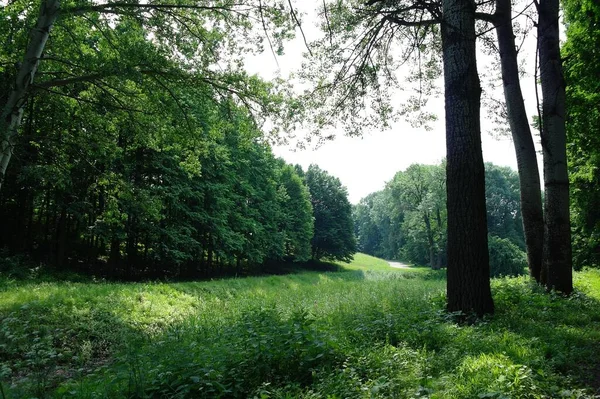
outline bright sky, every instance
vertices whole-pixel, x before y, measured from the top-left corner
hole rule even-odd
[[[286,146],[273,147],[274,153],[290,163],[302,165],[306,169],[312,162],[340,179],[343,185],[348,188],[350,202],[355,203],[370,193],[384,188],[386,182],[392,179],[395,173],[406,168],[413,163],[439,163],[445,154],[444,107],[443,98],[430,101],[429,107],[439,116],[431,131],[412,127],[406,122],[395,123],[390,130],[368,132],[361,138],[345,137],[342,131],[336,131],[336,139],[326,143],[317,149],[300,150]],[[250,73],[257,73],[267,79],[274,77],[278,72],[283,78],[300,65],[306,48],[301,38],[297,38],[285,47],[285,55],[277,58],[277,63],[270,51],[255,58],[247,60],[247,67]],[[507,138],[496,140],[488,133],[492,128],[485,112],[482,112],[482,140],[484,161],[509,166],[516,170],[516,159],[512,141]],[[322,4],[322,0],[303,0],[295,3],[305,14],[303,18],[303,29],[309,43],[319,36],[319,30],[315,25],[317,21],[316,10]],[[530,77],[522,82],[527,107],[531,116],[535,109],[535,94],[533,81]],[[535,48],[534,40],[531,41],[525,48]],[[486,59],[485,55],[479,54],[480,59]],[[480,65],[480,74],[485,67]],[[528,66],[527,71],[534,70]]]

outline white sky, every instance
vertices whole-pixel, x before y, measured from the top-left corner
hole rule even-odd
[[[431,132],[421,128],[413,128],[406,122],[395,123],[390,130],[368,132],[361,138],[352,138],[344,136],[343,131],[336,131],[336,139],[328,142],[317,149],[299,150],[291,147],[277,146],[273,148],[274,153],[290,163],[302,165],[306,169],[312,162],[340,179],[343,185],[348,188],[350,202],[356,203],[371,192],[381,190],[397,171],[406,169],[411,163],[439,163],[446,153],[445,144],[444,113],[443,97],[429,102],[428,109],[433,111],[438,117]],[[268,51],[261,55],[247,60],[247,68],[249,72],[258,74],[267,79],[279,74],[284,77],[301,65],[303,53],[307,50],[300,36],[285,46],[285,55],[277,57],[277,63],[272,53]],[[486,112],[482,109],[482,140],[484,161],[500,165],[509,166],[516,170],[516,159],[512,141],[507,138],[496,140],[488,133],[492,128],[491,122],[487,120]],[[322,4],[322,0],[301,0],[295,4],[305,13],[303,20],[303,29],[309,43],[319,36],[319,30],[315,25],[317,21],[316,10]],[[535,111],[535,94],[533,80],[530,76],[522,81],[522,87],[530,117]],[[491,67],[484,54],[478,54],[480,74]],[[535,48],[535,38],[524,46],[528,53],[519,54],[520,60],[527,54],[532,55]],[[533,71],[533,67],[526,66],[527,72]],[[502,98],[501,90],[494,97]]]

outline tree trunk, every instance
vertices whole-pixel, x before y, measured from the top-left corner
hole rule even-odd
[[[516,47],[512,23],[511,0],[496,0],[495,25],[499,46],[503,84],[509,122],[516,154],[520,186],[520,202],[530,276],[539,282],[542,265],[542,258],[544,226],[539,172],[536,153],[520,85]]]
[[[443,246],[441,245],[442,241],[439,231],[443,231],[443,223],[440,210],[439,208],[440,207],[436,208],[436,216],[438,232],[437,237],[437,261],[436,265],[435,270],[440,270],[442,267],[442,258],[444,250]]]
[[[540,78],[543,99],[542,106],[542,127],[541,132],[544,161],[545,217],[542,275],[542,281],[548,289],[554,289],[569,295],[573,291],[569,203],[569,185],[566,156],[565,103],[565,83],[560,55],[559,30],[559,0],[540,0],[538,10],[539,17],[538,26],[538,48],[540,60]]]
[[[426,212],[423,216],[426,229],[427,236],[429,249],[429,255],[430,267],[433,269],[437,268],[436,267],[435,262],[434,241],[433,236],[430,219],[427,213]]]
[[[55,265],[57,269],[61,270],[65,270],[65,257],[67,237],[67,210],[65,204],[61,205],[61,210],[56,231],[56,252]]]
[[[447,289],[448,311],[454,312],[475,313],[480,316],[487,313],[493,313],[494,307],[490,289],[485,196],[485,175],[481,144],[480,121],[480,101],[481,91],[476,62],[475,35],[475,4],[473,0],[443,0],[442,40],[444,68],[446,127],[447,163],[448,254]]]
[[[0,122],[0,190],[4,179],[7,167],[12,156],[15,140],[22,118],[28,95],[28,89],[34,78],[36,72],[51,29],[59,14],[60,0],[44,0],[41,5],[36,27],[32,29],[31,36],[24,59],[20,67],[6,102],[3,107]]]

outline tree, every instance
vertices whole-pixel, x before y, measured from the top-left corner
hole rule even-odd
[[[305,180],[310,193],[314,216],[314,235],[312,239],[312,258],[316,260],[324,259],[350,261],[356,249],[352,216],[352,208],[348,200],[348,195],[346,190],[338,179],[321,170],[317,165],[310,165],[306,173]]]
[[[223,96],[233,96],[246,106],[262,113],[273,111],[277,101],[271,92],[271,87],[255,78],[248,77],[239,66],[241,54],[252,50],[252,39],[258,39],[258,50],[264,38],[277,48],[292,34],[296,21],[285,12],[283,4],[275,3],[264,7],[261,1],[211,1],[198,4],[192,1],[169,3],[121,2],[63,4],[58,0],[42,0],[37,17],[29,5],[12,1],[0,11],[0,20],[12,27],[5,32],[7,41],[1,56],[7,92],[1,103],[0,138],[0,188],[4,180],[6,169],[11,159],[26,105],[36,90],[86,101],[85,97],[81,97],[79,88],[82,84],[91,85],[113,97],[121,108],[131,111],[119,97],[127,91],[127,85],[118,84],[132,79],[145,86],[149,82],[159,86],[163,97],[173,96],[172,83],[185,81],[189,84],[208,83]],[[262,21],[264,35],[254,35],[253,20]],[[212,68],[219,63],[222,68]],[[17,66],[15,71],[7,66]]]
[[[489,163],[485,163],[486,175],[486,203],[488,226],[488,234],[510,240],[515,245],[521,249],[525,249],[523,226],[521,214],[519,187],[520,189],[519,175],[509,167],[502,167]]]
[[[401,256],[401,250],[406,243],[406,236],[403,226],[405,214],[402,204],[396,200],[388,183],[384,190],[369,194],[353,207],[353,214],[358,250],[362,252],[386,259],[399,259]]]
[[[569,204],[569,186],[566,153],[565,106],[565,83],[560,52],[559,27],[559,0],[540,0],[538,6],[538,47],[540,66],[540,79],[542,90],[542,109],[541,134],[544,164],[544,185],[545,189],[544,204],[545,221],[544,236],[544,253],[541,277],[541,281],[549,289],[554,289],[568,295],[573,291],[572,270],[572,258]]]
[[[362,128],[369,125],[387,126],[388,121],[397,115],[390,103],[389,87],[396,87],[393,44],[400,44],[401,63],[414,59],[416,67],[413,76],[418,83],[417,95],[404,111],[408,112],[420,109],[433,89],[427,76],[439,76],[439,51],[440,47],[437,24],[441,22],[443,62],[444,66],[446,113],[448,220],[448,260],[450,275],[448,289],[449,309],[481,314],[494,311],[489,285],[489,268],[487,250],[487,233],[485,215],[484,174],[479,123],[480,88],[475,59],[475,17],[476,5],[474,1],[444,2],[441,14],[438,2],[421,1],[407,2],[389,2],[381,0],[370,0],[364,3],[355,1],[325,3],[323,27],[326,36],[315,44],[316,64],[303,72],[306,78],[314,82],[314,88],[307,93],[305,101],[310,109],[317,109],[314,118],[317,131],[332,124],[334,116],[342,119],[350,134],[359,134]],[[373,111],[367,118],[359,110],[366,106]],[[417,114],[417,120],[422,121],[428,115]],[[465,230],[473,234],[472,238],[466,238]],[[467,195],[468,201],[463,201],[463,195]]]
[[[566,24],[567,39],[562,49],[566,84],[567,126],[567,150],[569,167],[571,194],[571,214],[573,225],[573,237],[574,267],[579,268],[586,266],[600,266],[600,177],[600,150],[600,108],[600,89],[599,85],[600,65],[597,61],[597,50],[600,46],[600,6],[597,2],[586,0],[567,0],[562,2]]]
[[[445,255],[446,249],[446,210],[445,163],[439,166],[430,165],[412,164],[403,172],[397,173],[387,187],[389,188],[393,197],[403,208],[405,213],[403,227],[406,237],[406,243],[402,252],[412,251],[417,253],[422,252],[427,253],[426,260],[430,265],[432,269],[440,269],[442,265],[442,259]],[[420,263],[424,262],[423,257],[413,254],[404,257]],[[419,247],[423,247],[424,251],[420,251]],[[424,240],[419,239],[421,235]]]
[[[374,255],[394,258],[401,254],[402,259],[419,264],[430,263],[434,269],[444,264],[446,251],[446,236],[445,228],[447,221],[445,194],[445,162],[439,165],[428,165],[412,164],[404,171],[398,172],[383,190],[369,195],[361,200],[354,210],[355,225],[361,251]],[[485,166],[486,180],[486,205],[489,230],[488,243],[491,276],[522,274],[525,264],[524,241],[519,203],[519,178],[516,172],[507,167],[500,167],[487,162]],[[389,235],[390,243],[384,242],[382,232],[387,232],[396,212],[402,216],[393,228],[393,235]],[[388,246],[393,249],[392,255],[380,255]],[[386,204],[382,208],[378,204],[378,200]]]
[[[520,188],[520,202],[530,275],[539,283],[542,265],[544,226],[544,220],[542,208],[540,183],[536,152],[520,85],[519,70],[517,55],[517,50],[513,28],[512,6],[510,0],[495,0],[495,14],[477,13],[478,18],[487,21],[492,22],[496,30],[507,116],[514,145],[517,160]]]
[[[447,292],[448,302],[447,307],[449,311],[473,312],[480,316],[494,311],[494,304],[491,296],[485,200],[485,176],[481,145],[480,118],[480,101],[481,91],[477,69],[475,45],[475,12],[476,6],[474,0],[444,0],[443,5],[442,45],[443,51],[446,122],[447,172],[448,247]]]
[[[279,230],[284,233],[285,253],[285,257],[294,261],[306,261],[310,259],[311,255],[311,242],[314,232],[314,228],[313,211],[309,191],[301,177],[296,172],[295,168],[280,161],[279,179],[280,199],[282,212]]]

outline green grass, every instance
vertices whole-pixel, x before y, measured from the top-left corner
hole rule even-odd
[[[383,261],[360,254],[340,272],[309,272],[279,276],[259,277],[202,282],[122,284],[99,282],[2,281],[0,292],[0,377],[5,397],[72,397],[81,398],[157,397],[357,398],[591,398],[598,372],[600,353],[600,271],[592,270],[576,273],[576,293],[568,299],[544,293],[524,278],[495,279],[492,283],[497,314],[474,325],[458,325],[444,311],[444,272],[417,272],[391,268]]]
[[[338,263],[343,270],[352,270],[375,271],[389,271],[416,272],[424,274],[428,274],[443,275],[444,271],[432,271],[429,267],[410,264],[408,264],[409,267],[405,269],[392,268],[387,261],[382,259],[365,254],[357,253],[351,263]]]

